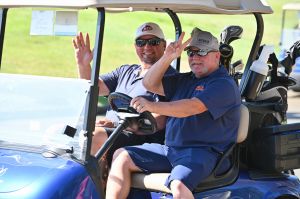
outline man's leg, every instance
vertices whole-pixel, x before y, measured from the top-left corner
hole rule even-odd
[[[113,162],[111,170],[109,174],[107,185],[106,194],[106,199],[125,199],[128,195],[130,190],[131,180],[131,173],[134,172],[141,172],[141,170],[135,165],[127,151],[125,149],[121,148],[116,151],[113,157]]]
[[[172,194],[174,199],[194,199],[194,197],[191,191],[179,180],[173,180],[171,183],[170,187],[171,189]]]
[[[131,173],[136,172],[144,172],[148,173],[159,172],[171,172],[172,166],[166,156],[167,147],[163,145],[157,144],[149,144],[147,143],[142,145],[136,146],[128,146],[124,149],[120,149],[115,152],[112,167],[109,176],[106,195],[106,198],[110,199],[115,198],[126,198],[129,192],[131,183]]]
[[[174,199],[193,199],[194,197],[192,191],[197,185],[211,173],[216,164],[219,155],[204,147],[194,148],[173,148],[169,147],[168,156],[171,162],[172,162],[173,168],[169,177],[166,182],[166,186],[169,186],[173,195]]]
[[[91,155],[95,155],[100,148],[108,138],[107,132],[106,132],[105,128],[101,127],[95,127],[95,129],[93,133],[91,149]]]

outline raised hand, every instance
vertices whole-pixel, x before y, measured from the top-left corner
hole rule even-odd
[[[93,54],[90,48],[90,42],[89,35],[87,32],[85,39],[85,41],[82,32],[81,32],[71,41],[73,41],[73,45],[75,52],[75,57],[77,65],[82,67],[89,66],[90,66],[90,62],[91,62],[93,58]]]
[[[165,55],[168,56],[169,56],[173,59],[174,59],[180,56],[185,47],[190,43],[191,39],[190,37],[187,41],[186,40],[183,44],[183,40],[185,33],[186,32],[182,32],[182,33],[177,41],[173,42],[170,43],[167,47],[165,51]]]

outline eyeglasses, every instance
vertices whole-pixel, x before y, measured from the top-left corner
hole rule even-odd
[[[206,56],[208,53],[213,52],[217,52],[213,50],[211,51],[207,51],[209,52],[202,50],[187,50],[187,55],[188,57],[192,57],[196,55],[196,54],[200,56]]]
[[[147,44],[151,46],[155,46],[159,45],[162,40],[163,39],[157,38],[153,38],[149,39],[136,39],[135,44],[137,45],[135,46],[141,47],[145,46],[147,43],[149,43]]]

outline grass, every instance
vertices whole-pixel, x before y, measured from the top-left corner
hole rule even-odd
[[[8,17],[6,31],[5,35],[4,50],[1,67],[1,72],[12,73],[20,73],[51,76],[72,77],[77,77],[77,70],[74,59],[74,54],[71,41],[73,37],[43,36],[30,36],[31,9],[11,9],[8,13]],[[167,38],[174,39],[174,30],[171,20],[166,14],[149,13],[135,12],[137,13],[106,14],[103,52],[100,73],[106,73],[125,63],[136,63],[138,62],[133,45],[134,34],[137,26],[147,21],[152,21],[160,24],[165,33]],[[255,23],[253,15],[245,16],[231,16],[191,15],[179,15],[184,31],[190,33],[193,27],[196,26],[202,29],[211,31],[217,38],[224,27],[230,25],[241,25],[244,29],[243,38],[232,43],[235,50],[234,60],[242,58],[245,63],[255,34]],[[268,2],[274,10],[274,14],[268,15],[264,15],[265,29],[263,44],[271,44],[276,46],[276,52],[279,52],[278,45],[280,36],[281,18],[281,6],[289,0],[273,0]],[[96,10],[87,10],[80,11],[78,29],[83,32],[89,32],[93,39],[95,35],[96,23]],[[182,71],[189,70],[185,55],[183,53],[182,64]]]

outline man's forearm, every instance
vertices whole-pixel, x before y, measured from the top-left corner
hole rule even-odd
[[[199,114],[207,110],[206,106],[200,100],[196,98],[191,98],[193,99],[185,99],[176,101],[168,102],[153,102],[151,106],[151,112],[156,113],[162,115],[168,116],[181,118],[182,117],[187,117],[193,115]]]
[[[147,90],[158,94],[163,94],[162,91],[162,84],[161,82],[164,75],[167,70],[173,59],[169,56],[163,55],[163,57],[156,62],[147,72],[143,79],[143,84]]]
[[[86,66],[80,65],[78,65],[78,68],[79,78],[84,79],[90,80],[91,78],[91,68],[90,64]]]
[[[80,65],[80,67],[78,64],[79,77],[82,79],[91,80],[91,68],[90,64],[89,66],[84,66]],[[105,96],[109,95],[110,92],[108,88],[104,82],[100,77],[98,81],[99,92],[99,96]]]

